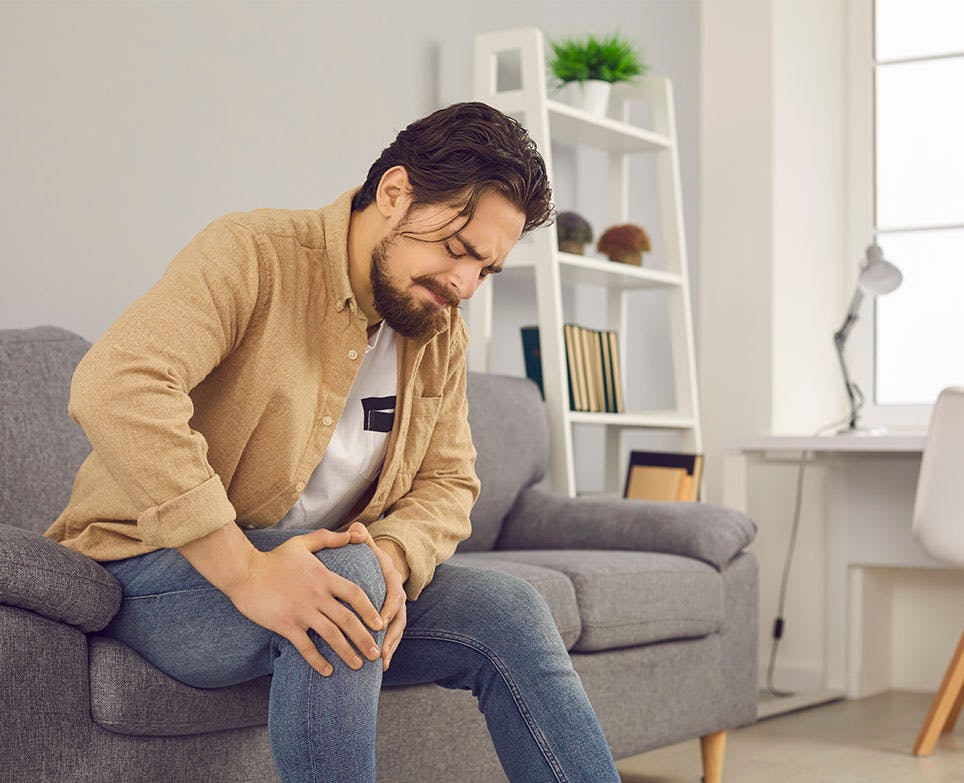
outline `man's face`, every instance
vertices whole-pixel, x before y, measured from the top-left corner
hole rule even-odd
[[[525,219],[524,213],[495,191],[484,191],[472,219],[467,225],[461,217],[450,223],[458,210],[440,205],[425,205],[413,208],[373,249],[371,265],[371,282],[376,310],[395,331],[410,338],[429,337],[448,321],[447,309],[472,296],[486,276],[500,272],[509,252],[521,235]],[[415,236],[402,236],[409,231]]]

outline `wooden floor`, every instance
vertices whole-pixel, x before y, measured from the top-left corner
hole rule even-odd
[[[763,720],[754,725],[729,732],[723,778],[724,783],[964,783],[964,726],[959,725],[953,735],[942,736],[930,757],[916,758],[909,752],[931,701],[931,694],[891,692],[861,700],[841,701]],[[624,783],[699,783],[701,776],[699,740],[695,740],[622,760],[618,766]]]

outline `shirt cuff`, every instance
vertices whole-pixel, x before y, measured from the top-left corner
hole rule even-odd
[[[137,519],[137,526],[144,544],[160,548],[177,548],[217,530],[236,519],[236,512],[228,498],[219,476],[215,474],[204,482],[179,496],[144,511]]]

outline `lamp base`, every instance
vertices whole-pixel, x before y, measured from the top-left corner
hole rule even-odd
[[[855,428],[846,425],[838,429],[835,433],[837,435],[872,436],[879,436],[888,434],[889,429],[882,426],[867,426],[858,424]]]

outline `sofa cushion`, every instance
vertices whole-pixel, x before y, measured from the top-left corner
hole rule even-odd
[[[676,639],[701,637],[720,630],[723,619],[723,593],[720,573],[704,562],[679,556],[645,552],[582,550],[543,550],[539,551],[500,551],[492,553],[493,557],[506,562],[526,563],[558,571],[566,575],[574,587],[583,632],[570,650],[574,652],[592,652]]]
[[[482,567],[507,573],[523,579],[531,584],[546,600],[553,618],[567,649],[571,649],[581,634],[581,621],[574,588],[568,577],[559,571],[523,562],[500,558],[500,552],[471,552],[455,554],[449,562],[460,565]]]
[[[45,531],[67,504],[75,474],[91,447],[80,427],[70,419],[67,410],[70,382],[76,365],[91,345],[79,336],[59,327],[43,326],[25,329],[0,330],[0,477],[0,522],[39,532]]]
[[[168,676],[121,643],[108,637],[94,635],[89,637],[91,708],[93,720],[105,729],[122,734],[144,736],[179,736],[252,726],[267,724],[270,677],[263,677],[225,688],[203,689],[187,686]]]
[[[545,409],[537,386],[527,379],[470,372],[467,379],[467,394],[469,406],[469,421],[478,456],[476,470],[481,482],[481,493],[471,513],[472,535],[457,548],[460,552],[492,550],[501,532],[503,521],[516,501],[521,490],[542,480],[547,470],[548,438]]]

